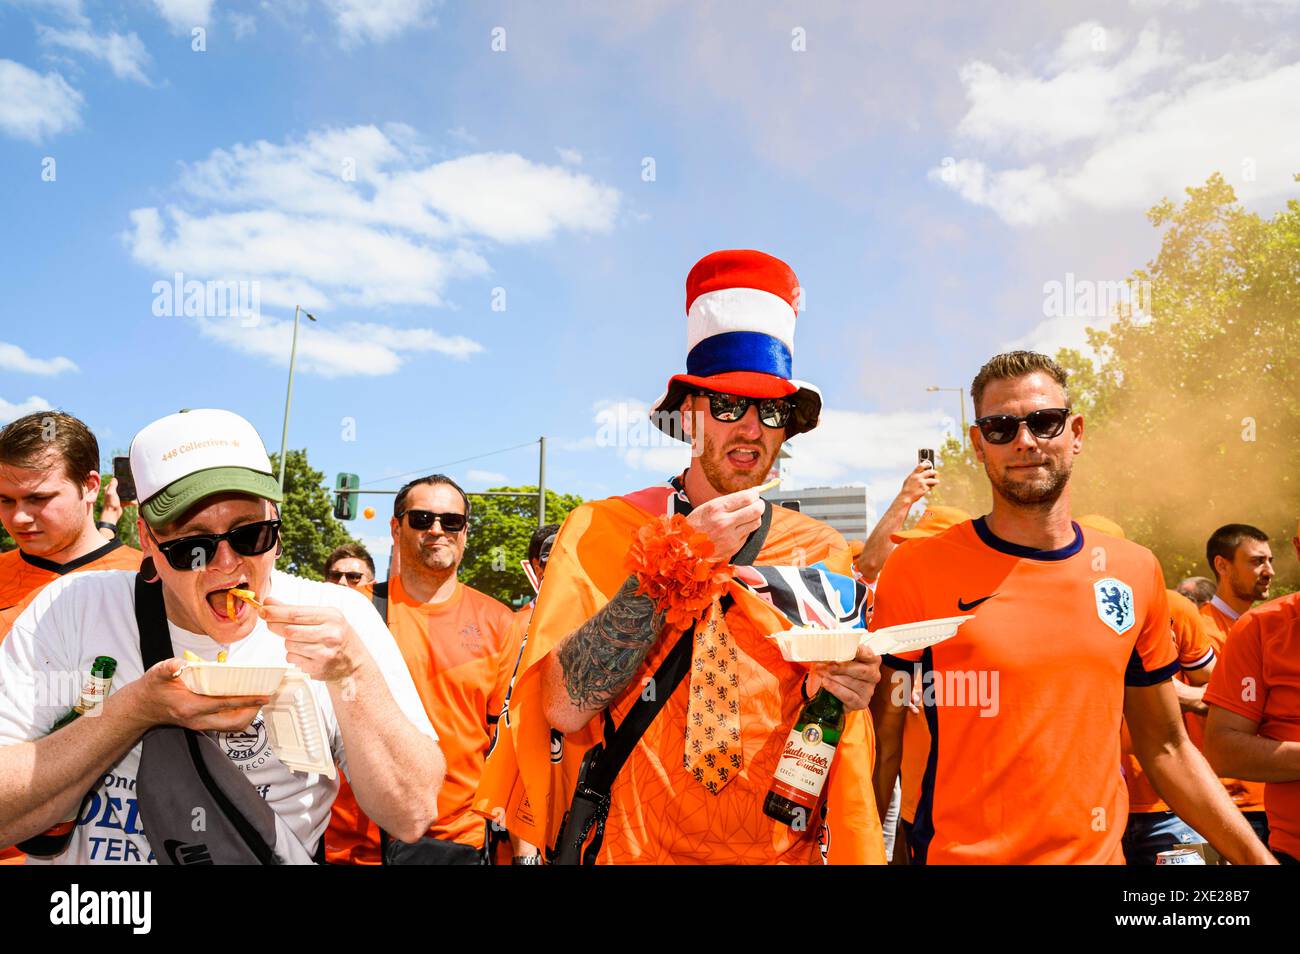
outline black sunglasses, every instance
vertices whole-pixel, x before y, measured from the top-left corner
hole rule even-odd
[[[425,531],[431,529],[435,521],[439,521],[444,532],[451,534],[459,532],[467,526],[467,515],[457,513],[440,513],[418,509],[412,509],[399,512],[396,517],[400,521],[404,515],[407,519],[408,526],[418,531]]]
[[[770,428],[780,428],[786,425],[793,411],[793,403],[785,398],[756,398],[701,390],[696,393],[708,397],[711,416],[719,422],[732,423],[742,419],[751,405],[757,405],[760,423]]]
[[[1070,408],[1048,408],[1034,411],[1023,417],[1012,415],[991,415],[979,418],[975,422],[985,440],[993,444],[1005,444],[1010,442],[1017,436],[1021,422],[1025,423],[1032,435],[1040,439],[1053,439],[1061,434],[1071,414]]]
[[[326,575],[327,582],[338,583],[345,577],[349,583],[353,585],[359,585],[362,581],[365,575],[363,572],[346,571],[335,571],[331,570]]]
[[[281,525],[279,518],[241,525],[221,534],[207,534],[188,536],[168,541],[159,541],[149,528],[149,534],[172,568],[179,570],[200,570],[215,559],[220,541],[226,540],[234,552],[241,556],[256,556],[267,552],[278,544]]]

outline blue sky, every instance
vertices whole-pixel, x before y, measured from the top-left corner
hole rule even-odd
[[[827,409],[821,429],[793,442],[792,486],[864,482],[882,507],[921,447],[935,445],[957,416],[956,394],[927,395],[926,385],[965,386],[984,359],[1005,347],[1078,345],[1106,313],[1055,315],[1045,303],[1047,282],[1121,282],[1157,248],[1144,209],[1221,170],[1249,205],[1268,213],[1294,194],[1300,145],[1284,118],[1300,85],[1296,2],[1113,2],[937,6],[925,15],[858,3],[437,3],[409,0],[252,3],[221,0],[0,0],[0,339],[0,419],[55,404],[89,421],[107,454],[151,419],[181,407],[225,406],[250,418],[273,450],[279,444],[292,304],[300,301],[321,319],[303,328],[289,441],[328,474],[351,469],[368,482],[548,436],[548,486],[593,498],[658,481],[684,459],[636,427],[610,445],[610,421],[635,420],[685,361],[684,277],[697,258],[719,247],[757,247],[790,261],[807,294],[796,337],[795,374],[822,387]],[[258,283],[258,316],[155,314],[155,284],[183,279]],[[527,447],[446,468],[472,488],[536,481],[536,453]],[[371,542],[386,535],[379,521],[352,527]]]

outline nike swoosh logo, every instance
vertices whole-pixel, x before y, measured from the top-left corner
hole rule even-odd
[[[973,609],[982,603],[996,596],[996,593],[975,600],[968,603],[963,601],[959,597],[957,603],[959,610],[964,612]]]

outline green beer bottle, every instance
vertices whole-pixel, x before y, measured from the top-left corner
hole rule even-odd
[[[52,727],[51,734],[93,710],[101,704],[109,692],[117,663],[113,657],[100,656],[95,659],[81,691],[79,700]],[[17,848],[34,857],[52,858],[66,850],[76,826],[76,821],[90,796],[89,792],[82,800],[81,809],[70,818],[66,819],[39,835],[18,843]]]
[[[96,708],[103,702],[110,689],[117,663],[113,657],[99,655],[95,660],[76,704],[55,723],[50,732],[54,732]]]
[[[823,687],[803,708],[787,739],[775,772],[773,781],[764,802],[764,814],[793,827],[810,828],[813,815],[828,776],[845,720],[843,703]]]

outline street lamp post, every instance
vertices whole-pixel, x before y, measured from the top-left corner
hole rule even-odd
[[[954,391],[959,394],[959,399],[961,407],[961,439],[963,450],[966,449],[968,437],[968,427],[964,401],[965,395],[964,389],[960,388],[947,388],[935,386],[927,386],[926,392],[941,392]]]
[[[279,470],[278,478],[281,490],[284,490],[285,476],[287,433],[292,396],[293,378],[296,356],[296,344],[297,340],[300,314],[304,314],[313,322],[317,320],[315,316],[296,305],[291,346],[288,382],[282,430],[282,439],[280,447]]]

